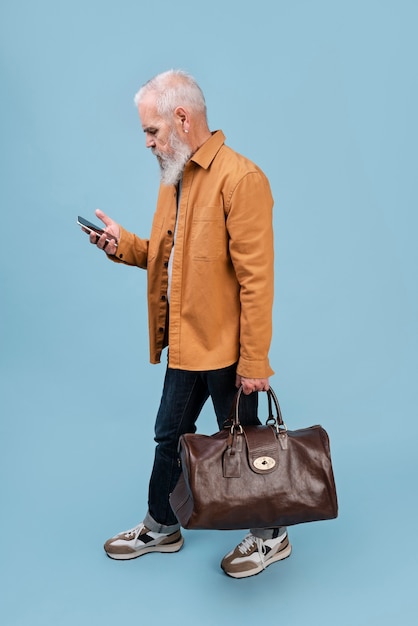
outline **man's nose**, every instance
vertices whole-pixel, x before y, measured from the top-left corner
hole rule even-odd
[[[149,148],[155,147],[155,140],[152,135],[148,135],[147,133],[146,138],[146,147]]]

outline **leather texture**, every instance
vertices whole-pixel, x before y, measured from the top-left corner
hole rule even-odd
[[[318,425],[292,431],[287,430],[282,417],[277,397],[271,388],[268,392],[269,416],[265,426],[241,426],[239,419],[239,401],[242,389],[238,391],[230,419],[223,430],[213,435],[191,434],[182,435],[179,441],[179,454],[183,473],[170,497],[170,503],[181,525],[189,529],[238,529],[275,527],[336,518],[338,514],[338,504],[330,451],[329,437],[325,429]],[[273,414],[272,403],[276,409],[276,418]]]

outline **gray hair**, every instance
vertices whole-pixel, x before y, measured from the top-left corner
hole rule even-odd
[[[188,107],[197,113],[202,113],[206,116],[206,105],[203,93],[196,81],[191,75],[184,71],[172,69],[157,75],[144,84],[135,95],[134,100],[136,108],[147,94],[152,93],[156,95],[156,103],[158,114],[167,119],[174,110],[179,106]]]

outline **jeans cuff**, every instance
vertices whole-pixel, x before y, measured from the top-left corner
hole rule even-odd
[[[169,534],[173,533],[180,529],[180,524],[168,525],[161,524],[155,521],[148,511],[143,521],[144,525],[152,532],[160,533]]]
[[[260,538],[264,540],[267,540],[275,538],[286,532],[287,528],[285,527],[279,527],[277,528],[252,529],[249,530],[255,537]]]

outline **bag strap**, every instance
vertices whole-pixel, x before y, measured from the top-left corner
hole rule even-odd
[[[287,427],[284,423],[280,407],[277,397],[272,388],[271,387],[267,390],[268,408],[268,417],[266,423],[266,425],[274,427],[278,433],[281,430],[287,431]],[[230,416],[224,425],[224,427],[231,427],[231,429],[235,429],[242,430],[242,428],[239,417],[239,411],[240,399],[243,392],[243,387],[241,386],[238,390],[233,403]],[[273,403],[276,411],[276,415],[274,415],[273,408]]]

